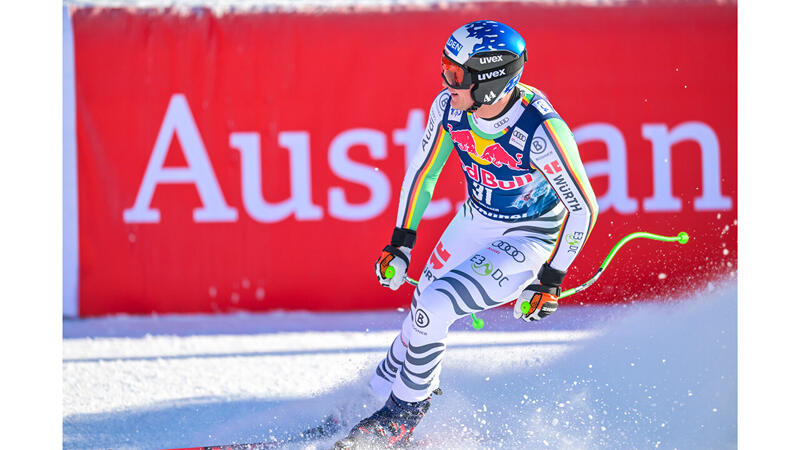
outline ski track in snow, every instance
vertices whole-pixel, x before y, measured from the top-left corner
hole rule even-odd
[[[608,306],[564,306],[543,322],[528,324],[514,320],[508,307],[482,313],[487,325],[483,331],[471,331],[468,317],[452,326],[441,380],[444,396],[434,396],[431,409],[414,433],[431,441],[436,448],[561,448],[565,449],[626,448],[737,448],[736,286],[711,287],[691,300]],[[352,419],[372,413],[376,405],[363,403],[363,386],[391,343],[406,312],[390,311],[354,313],[291,313],[126,317],[64,321],[63,360],[63,448],[167,448],[265,441],[284,438],[316,423],[339,404],[358,403],[362,410],[351,411]],[[286,448],[329,448],[336,439]]]

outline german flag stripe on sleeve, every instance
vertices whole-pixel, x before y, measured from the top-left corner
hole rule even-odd
[[[444,139],[446,134],[441,124],[434,139],[434,145],[421,168],[415,175],[411,191],[410,191],[402,224],[403,228],[414,229],[415,215],[418,211],[421,216],[420,209],[424,210],[427,205],[420,205],[420,194],[424,189],[425,182],[436,162],[442,149]]]
[[[579,160],[575,161],[570,157],[570,153],[558,133],[557,128],[561,128],[558,123],[554,122],[558,119],[548,119],[543,122],[545,131],[557,150],[560,158],[568,175],[577,187],[584,202],[590,210],[592,214],[592,219],[587,236],[590,234],[595,224],[598,212],[595,204],[593,192],[586,176],[582,169],[582,163]],[[578,158],[577,153],[573,158]]]

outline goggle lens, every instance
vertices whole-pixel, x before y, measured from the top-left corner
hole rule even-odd
[[[453,62],[443,54],[442,61],[442,75],[448,85],[453,88],[462,88],[464,80],[464,69]]]

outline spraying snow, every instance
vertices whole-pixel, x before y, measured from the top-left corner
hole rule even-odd
[[[735,448],[737,444],[737,405],[736,286],[710,287],[694,299],[609,306],[564,306],[544,322],[528,324],[513,320],[509,308],[489,311],[481,315],[488,322],[484,331],[470,331],[468,319],[457,322],[451,330],[441,381],[444,395],[434,397],[431,409],[414,434],[431,439],[437,448]],[[370,414],[377,407],[364,396],[363,385],[393,339],[405,311],[327,314],[295,313],[245,314],[226,316],[190,316],[118,317],[64,322],[64,448],[164,448],[266,441],[302,431],[336,408],[349,403],[351,419]],[[333,440],[293,448],[326,448]]]

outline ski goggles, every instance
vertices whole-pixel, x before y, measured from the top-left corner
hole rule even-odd
[[[454,62],[443,53],[441,64],[441,75],[447,85],[454,89],[468,89],[472,84],[472,77],[469,72],[465,71],[464,67]]]

